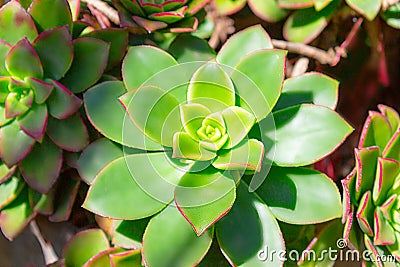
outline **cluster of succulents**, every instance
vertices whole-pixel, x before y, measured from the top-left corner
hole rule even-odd
[[[400,261],[400,229],[399,214],[400,158],[400,117],[395,109],[382,105],[378,105],[380,112],[371,111],[364,125],[358,146],[355,150],[355,160],[356,164],[352,172],[342,181],[344,193],[343,207],[344,237],[353,247],[361,250],[364,244],[365,248],[371,251],[371,262],[375,262],[377,266],[386,266],[384,262],[379,260],[391,254],[398,261]]]
[[[1,92],[0,107],[0,133],[1,181],[0,186],[1,198],[0,228],[10,240],[15,237],[38,212],[50,216],[50,220],[57,221],[67,219],[80,182],[70,178],[62,179],[56,184],[62,171],[63,161],[67,153],[79,152],[89,144],[88,132],[79,112],[83,101],[76,95],[91,86],[99,80],[107,66],[114,59],[112,54],[109,58],[110,44],[95,35],[113,35],[127,37],[126,31],[115,30],[93,33],[93,38],[89,35],[73,38],[72,33],[73,24],[70,8],[66,0],[37,0],[32,2],[27,11],[18,1],[10,1],[0,8],[0,88]],[[64,202],[58,201],[54,208],[54,200],[57,188],[61,188],[60,200],[64,194]],[[54,7],[51,17],[42,12],[50,3]]]

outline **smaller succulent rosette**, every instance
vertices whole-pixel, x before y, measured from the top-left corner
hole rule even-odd
[[[400,119],[398,113],[393,109],[383,105],[378,105],[380,112],[371,111],[364,125],[358,146],[355,150],[355,157],[356,165],[352,172],[342,182],[344,191],[343,208],[343,223],[345,221],[344,238],[350,241],[354,247],[361,249],[362,242],[367,249],[371,251],[371,262],[375,262],[375,266],[388,266],[381,260],[390,254],[400,263],[400,225],[399,216],[400,160]]]
[[[27,11],[18,1],[10,1],[1,7],[0,12],[0,148],[1,166],[0,189],[6,198],[1,202],[0,225],[4,234],[10,239],[20,232],[23,228],[36,213],[50,215],[57,211],[52,206],[57,185],[57,179],[60,175],[64,161],[68,159],[68,153],[72,154],[80,151],[89,144],[88,132],[79,112],[83,102],[77,94],[87,89],[99,80],[107,66],[111,66],[116,57],[122,57],[127,44],[127,32],[121,29],[116,30],[96,31],[74,39],[72,35],[72,16],[67,0],[37,0],[31,2]],[[66,181],[60,178],[60,183],[64,185],[65,192],[75,197],[78,184],[78,180]],[[113,50],[108,42],[110,36],[119,36],[126,40],[125,45],[119,46],[112,45]],[[67,196],[65,216],[60,213],[52,218],[56,221],[68,217],[71,206],[71,199]],[[116,49],[123,50],[113,55],[109,52]],[[49,6],[52,6],[52,16],[48,16]],[[62,198],[60,193],[60,204]]]
[[[199,23],[198,19],[195,15],[211,0],[113,0],[113,3],[119,11],[120,23],[122,27],[128,27],[133,33],[150,33],[157,30],[166,29],[171,32],[191,32],[196,30]]]

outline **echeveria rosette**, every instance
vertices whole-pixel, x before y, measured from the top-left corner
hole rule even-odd
[[[271,249],[284,250],[284,244],[277,219],[294,224],[310,224],[338,218],[341,214],[341,203],[338,189],[326,175],[306,167],[331,153],[353,129],[333,110],[336,106],[338,82],[318,73],[310,73],[283,81],[286,52],[273,49],[270,38],[260,26],[254,26],[240,32],[230,38],[217,55],[196,37],[178,37],[171,45],[170,51],[175,57],[160,49],[149,46],[136,46],[130,48],[124,60],[122,70],[123,82],[109,80],[94,87],[84,93],[85,110],[92,125],[105,136],[87,147],[78,161],[79,171],[83,180],[91,186],[83,206],[96,214],[113,219],[112,239],[114,244],[126,248],[140,248],[144,262],[149,266],[195,265],[204,257],[211,245],[214,234],[225,257],[234,265],[265,264],[257,259],[257,252],[266,245]],[[193,51],[192,44],[198,44],[202,51]],[[282,266],[281,262],[274,260],[271,266]],[[133,233],[126,230],[136,228],[142,230]]]
[[[379,259],[380,255],[393,255],[400,263],[400,226],[399,217],[400,153],[400,119],[398,113],[393,109],[383,105],[378,105],[380,112],[371,111],[364,125],[358,146],[355,150],[356,165],[352,172],[342,182],[344,191],[343,208],[343,223],[345,221],[344,238],[348,239],[356,248],[361,249],[362,242],[372,253],[374,261]],[[382,262],[376,262],[376,266],[387,266]]]
[[[79,152],[90,143],[86,127],[79,113],[82,101],[75,93],[82,92],[99,80],[107,65],[114,57],[109,55],[110,45],[99,38],[83,37],[73,39],[71,34],[72,22],[71,13],[67,0],[35,0],[26,11],[18,1],[11,1],[0,8],[0,136],[0,152],[2,170],[0,181],[0,187],[5,196],[11,196],[1,204],[0,227],[9,240],[16,236],[37,213],[49,215],[50,220],[57,221],[68,219],[79,184],[79,180],[68,178],[57,179],[60,175],[63,163],[68,152]],[[58,198],[56,204],[52,203],[57,192]],[[52,6],[51,17],[48,13],[48,6]],[[59,187],[64,187],[63,191],[59,192]]]
[[[191,32],[197,30],[199,22],[195,15],[207,4],[211,1],[209,0],[112,0],[113,3],[119,11],[120,23],[122,27],[128,27],[133,33],[141,33],[145,32],[150,33],[161,29],[165,30],[167,29],[171,32]]]

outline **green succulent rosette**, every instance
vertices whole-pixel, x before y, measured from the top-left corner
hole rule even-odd
[[[195,15],[211,0],[113,0],[113,5],[119,10],[120,26],[127,27],[134,33],[151,33],[161,29],[176,33],[196,31],[199,23],[198,19]]]
[[[356,165],[352,172],[342,182],[344,191],[343,208],[343,222],[345,222],[344,237],[352,246],[361,250],[363,244],[372,254],[371,260],[367,264],[377,266],[394,266],[393,261],[384,261],[385,256],[392,255],[397,261],[398,265],[400,261],[399,246],[400,239],[399,212],[400,150],[400,119],[398,113],[393,109],[383,105],[378,105],[380,112],[371,111],[364,125],[358,146],[355,150]]]
[[[80,151],[89,144],[88,132],[79,112],[83,101],[77,94],[98,82],[106,67],[112,66],[118,58],[122,58],[127,44],[127,32],[119,29],[115,30],[94,31],[78,38],[72,38],[72,19],[69,3],[65,0],[37,0],[32,2],[27,10],[17,1],[10,1],[0,8],[0,155],[1,159],[0,190],[2,198],[0,202],[0,227],[7,238],[11,239],[17,235],[38,212],[50,216],[51,221],[67,220],[79,183],[79,179],[59,179],[64,161],[69,161],[69,155]],[[58,192],[58,205],[53,205],[54,196]],[[126,41],[113,42],[113,38]],[[64,191],[60,193],[58,187],[63,187]],[[123,51],[115,53],[119,48]]]
[[[168,49],[171,54],[152,46],[136,46],[130,48],[124,60],[122,70],[123,82],[109,81],[95,86],[84,93],[84,105],[89,119],[95,128],[106,137],[96,141],[85,149],[78,161],[78,170],[83,180],[91,186],[82,207],[104,217],[111,218],[112,230],[109,234],[114,246],[129,249],[140,249],[145,266],[188,266],[200,263],[211,266],[213,257],[204,256],[215,251],[233,265],[266,265],[257,258],[257,252],[267,246],[273,250],[285,250],[284,243],[277,219],[292,224],[309,224],[331,220],[341,216],[340,196],[336,186],[327,176],[306,166],[328,155],[342,142],[352,129],[334,110],[336,106],[338,83],[327,76],[317,73],[308,73],[301,76],[284,80],[286,52],[273,49],[270,38],[259,25],[242,31],[231,37],[216,55],[204,40],[188,35],[178,36]],[[272,266],[282,266],[282,262],[276,258],[268,262]],[[210,250],[214,235],[218,241]]]

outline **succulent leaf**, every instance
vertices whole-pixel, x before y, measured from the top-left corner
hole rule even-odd
[[[35,22],[39,30],[42,31],[61,26],[67,25],[70,30],[72,29],[72,16],[71,12],[70,7],[67,0],[34,0],[28,10],[29,13]],[[43,12],[43,10],[51,10],[51,12]]]
[[[41,142],[44,136],[45,131],[47,124],[48,113],[46,105],[42,105],[34,104],[28,112],[22,117],[21,116],[17,118],[18,123],[20,128],[29,136],[39,142]]]

